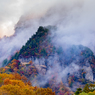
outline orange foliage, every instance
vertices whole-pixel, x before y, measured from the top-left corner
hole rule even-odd
[[[21,80],[21,76],[17,73],[14,74],[15,79]]]
[[[6,78],[4,81],[4,85],[12,84],[11,83],[11,82],[9,78]]]
[[[31,82],[29,80],[27,83],[27,78],[24,76],[20,76],[20,75],[16,73],[17,74],[8,74],[2,73],[4,74],[0,74],[0,78],[5,81],[4,82],[3,84],[5,84],[1,86],[0,89],[0,95],[55,95],[55,92],[51,92],[53,91],[49,88],[40,88],[31,86]]]
[[[32,60],[28,62],[30,63],[29,64],[33,65],[31,64],[33,64]]]

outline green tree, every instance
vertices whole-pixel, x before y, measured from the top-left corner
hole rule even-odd
[[[45,49],[44,47],[41,51],[41,55],[46,56],[47,54],[46,50]]]
[[[77,88],[77,92],[76,90],[75,95],[79,95],[82,91],[82,89],[81,88]]]
[[[3,67],[7,65],[8,61],[6,58],[2,63],[2,67]]]

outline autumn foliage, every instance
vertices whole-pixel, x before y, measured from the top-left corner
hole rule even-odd
[[[27,80],[27,78],[23,75],[24,76],[20,76],[20,75],[16,73],[17,74],[10,74],[2,73],[4,74],[0,74],[0,83],[1,87],[0,88],[0,95],[55,95],[55,92],[51,92],[53,91],[49,88],[45,88],[35,87],[31,86],[31,82]]]

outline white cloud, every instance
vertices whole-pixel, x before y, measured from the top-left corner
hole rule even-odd
[[[23,0],[0,0],[0,37],[3,37],[4,35],[8,35],[8,36],[13,34],[14,32],[14,27],[16,23],[17,23],[19,19],[22,14],[22,9],[21,8],[23,4],[23,2],[20,2]]]

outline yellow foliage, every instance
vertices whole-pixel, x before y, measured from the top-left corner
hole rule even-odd
[[[49,88],[42,88],[34,87],[30,85],[32,83],[28,82],[27,83],[25,82],[24,84],[23,79],[25,81],[28,79],[24,76],[20,76],[19,74],[10,74],[2,73],[4,74],[0,74],[1,79],[4,80],[4,86],[3,84],[0,88],[0,95],[55,95],[55,92],[51,92],[53,91]]]
[[[11,79],[15,79],[14,75],[12,74],[7,74],[5,73],[1,74],[0,72],[0,77],[3,79],[7,78]]]
[[[16,85],[20,86],[21,88],[24,87],[25,87],[25,83],[20,80],[11,80],[8,78],[7,77],[4,81],[4,85],[6,85],[11,84],[15,86]]]
[[[4,74],[5,70],[4,67],[2,71]]]
[[[1,91],[5,91],[6,92],[10,94],[8,95],[55,95],[55,92],[51,92],[53,91],[49,88],[40,88],[34,89],[36,88],[28,85],[20,87],[21,86],[17,85],[7,84],[9,85],[4,85],[1,87],[0,88]],[[2,93],[1,95],[3,95]]]
[[[0,95],[9,95],[9,93],[5,90],[1,90],[0,88]]]
[[[16,59],[13,59],[11,62],[14,63],[12,62],[16,62]]]
[[[91,92],[88,93],[91,94],[95,95],[95,91]]]
[[[55,92],[52,92],[52,89],[48,88],[39,88],[35,91],[35,95],[55,95]]]

